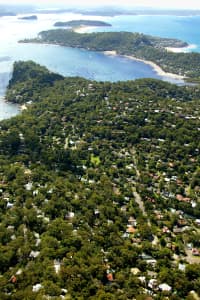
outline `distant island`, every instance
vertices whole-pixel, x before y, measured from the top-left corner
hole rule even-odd
[[[16,16],[16,14],[11,12],[0,12],[0,17],[9,16]]]
[[[168,50],[169,47],[178,48],[188,47],[188,43],[176,39],[155,37],[138,33],[124,32],[110,32],[88,33],[80,34],[71,30],[57,29],[55,30],[51,30],[40,32],[37,38],[31,39],[26,39],[19,42],[30,43],[47,43],[70,47],[87,49],[87,50],[107,52],[118,55],[122,55],[133,59],[138,59],[153,66],[156,71],[159,71],[161,75],[170,76],[174,75],[186,79],[188,80],[186,81],[199,82],[200,78],[200,53],[174,53]]]
[[[133,9],[129,9],[113,7],[114,8],[107,8],[106,11],[104,6],[103,8],[95,9],[76,9],[71,11],[73,12],[80,13],[84,15],[103,16],[110,16],[131,15],[159,15],[163,15],[168,16],[166,15],[183,16],[199,16],[200,14],[200,10],[188,9],[189,10],[181,9],[168,9],[170,10],[164,9],[153,9],[149,8]]]
[[[196,16],[200,15],[200,10],[188,9],[168,9],[170,10],[164,9],[154,9],[141,7],[140,9],[138,8],[132,9],[128,8],[116,7],[116,5],[113,7],[106,7],[105,9],[105,6],[97,8],[85,8],[81,7],[79,8],[75,7],[71,8],[57,8],[53,9],[53,10],[49,8],[40,10],[37,9],[37,13],[39,14],[43,13],[48,14],[52,14],[52,11],[57,14],[68,13],[73,13],[80,14],[88,16],[88,15],[92,16],[108,16],[110,17],[124,15],[164,15],[185,16]]]
[[[67,26],[70,27],[87,26],[93,26],[100,27],[107,26],[105,27],[109,26],[111,27],[112,25],[106,22],[94,20],[71,20],[73,21],[61,22],[57,22],[53,25],[56,27],[63,27]]]
[[[20,17],[17,19],[24,20],[37,20],[38,19],[36,15],[33,15],[29,16]]]

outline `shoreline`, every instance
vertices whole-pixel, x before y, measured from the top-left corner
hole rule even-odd
[[[179,80],[183,80],[186,78],[185,76],[172,73],[165,72],[162,68],[155,63],[151,61],[146,60],[137,58],[133,56],[127,55],[122,55],[118,54],[115,50],[111,51],[105,51],[103,52],[105,55],[118,56],[124,57],[129,59],[141,62],[151,66],[159,76],[164,77],[166,77]]]
[[[168,52],[179,53],[187,53],[191,51],[193,49],[197,48],[197,45],[193,44],[191,44],[185,47],[177,47],[179,48],[173,47],[165,47],[165,48]]]
[[[159,76],[169,78],[176,80],[182,80],[184,83],[184,79],[186,79],[186,76],[173,73],[169,73],[164,71],[160,66],[155,63],[154,62],[143,59],[140,59],[132,55],[126,55],[118,54],[116,50],[109,50],[103,51],[93,50],[89,50],[85,48],[76,48],[78,49],[82,49],[90,51],[99,52],[109,56],[117,56],[126,58],[132,60],[136,61],[141,62],[148,65],[152,67],[153,69]],[[43,43],[39,42],[38,44],[41,44],[46,46],[51,45],[51,46],[66,47],[65,45],[48,43],[47,42]],[[71,48],[75,48],[73,47],[68,47]],[[33,44],[36,42],[32,42]]]
[[[73,31],[77,33],[83,34],[84,33],[88,33],[88,31],[93,30],[94,28],[94,30],[100,26],[90,26],[80,25],[80,26],[72,28]]]

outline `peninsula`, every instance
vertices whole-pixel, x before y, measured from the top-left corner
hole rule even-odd
[[[26,105],[27,109],[14,118],[0,122],[0,267],[0,300],[37,299],[127,300],[168,299],[173,300],[188,299],[199,299],[200,293],[199,279],[200,275],[200,157],[199,153],[200,103],[200,86],[177,86],[166,82],[153,79],[143,79],[118,83],[92,81],[77,77],[65,77],[52,73],[47,69],[32,62],[15,62],[6,97],[8,101]]]
[[[111,32],[89,33],[85,33],[81,34],[73,31],[74,30],[58,29],[55,30],[51,30],[40,32],[37,38],[31,39],[26,39],[20,42],[29,43],[43,43],[56,44],[62,46],[81,48],[96,51],[115,51],[116,55],[123,55],[153,63],[160,67],[164,72],[177,75],[189,81],[199,81],[200,75],[200,53],[175,53],[165,49],[171,47],[176,48],[185,47],[189,45],[185,42],[175,39],[160,38],[138,33],[122,32]]]

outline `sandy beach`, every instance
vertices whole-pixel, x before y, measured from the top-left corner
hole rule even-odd
[[[87,32],[94,29],[94,30],[98,27],[93,26],[89,26],[81,25],[83,26],[75,27],[74,26],[73,31],[77,33],[89,33]]]
[[[105,55],[116,56],[118,55],[116,51],[114,50],[112,51],[103,51],[103,52]]]
[[[170,52],[179,53],[186,53],[191,51],[191,50],[196,48],[197,46],[194,44],[190,44],[192,45],[189,45],[185,47],[176,48],[174,47],[166,47],[165,49]]]
[[[156,64],[154,62],[141,59],[136,58],[133,56],[124,56],[126,57],[130,59],[131,59],[135,60],[140,61],[151,66],[156,72],[159,76],[169,77],[172,78],[177,79],[184,80],[185,76],[180,75],[166,72],[159,66]]]
[[[168,77],[175,79],[182,80],[184,80],[185,76],[180,75],[176,74],[170,73],[165,72],[162,68],[153,62],[151,61],[140,59],[137,58],[133,56],[125,55],[121,55],[117,54],[117,52],[113,50],[114,51],[106,51],[102,52],[106,55],[118,56],[117,55],[125,57],[129,59],[142,62],[151,66],[156,72],[159,76]]]

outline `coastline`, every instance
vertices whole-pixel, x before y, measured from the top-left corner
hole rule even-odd
[[[187,53],[191,51],[193,49],[197,48],[197,45],[193,44],[191,44],[185,47],[181,47],[177,48],[173,47],[168,47],[164,48],[169,52],[178,53]]]
[[[186,78],[185,76],[172,73],[165,72],[162,68],[155,63],[151,61],[146,60],[137,58],[133,56],[127,55],[122,55],[118,54],[115,50],[111,51],[106,51],[102,52],[106,55],[119,56],[120,56],[133,60],[137,61],[150,65],[156,72],[159,76],[164,77],[168,77],[173,79],[184,80]]]
[[[160,66],[155,63],[154,62],[143,59],[140,59],[132,55],[126,55],[118,54],[116,50],[112,50],[102,51],[94,50],[92,51],[104,53],[102,54],[106,55],[111,56],[119,56],[136,61],[138,61],[151,66],[158,75],[162,77],[167,77],[176,80],[180,80],[185,81],[183,80],[187,77],[186,76],[173,73],[169,73],[164,71]],[[57,44],[53,44],[45,42],[46,43],[38,43],[46,46],[51,45],[58,47],[66,47],[65,45]],[[83,31],[85,29],[84,27]],[[81,28],[80,30],[82,30]],[[33,43],[35,43],[34,41]]]
[[[73,30],[74,32],[82,34],[83,33],[89,33],[87,32],[91,30],[95,30],[95,29],[99,27],[97,26],[90,26],[80,25],[82,26],[74,27]]]

